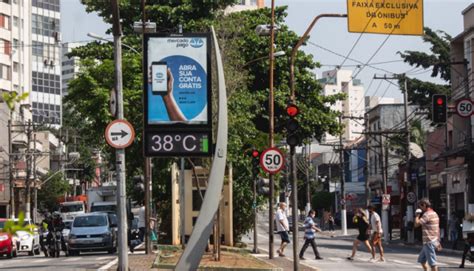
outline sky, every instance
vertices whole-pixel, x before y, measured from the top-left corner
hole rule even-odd
[[[311,55],[324,66],[314,72],[320,76],[323,71],[334,69],[336,65],[354,71],[355,78],[361,80],[367,95],[372,95],[397,98],[401,100],[402,96],[398,87],[384,80],[373,80],[374,73],[382,77],[385,72],[361,65],[360,69],[355,66],[360,64],[349,59],[343,60],[347,57],[365,63],[369,61],[370,65],[394,73],[406,73],[410,77],[425,80],[431,80],[429,71],[416,69],[402,62],[397,52],[408,50],[429,52],[429,44],[423,42],[420,36],[348,33],[347,18],[322,18],[316,24],[310,34],[309,44],[300,48]],[[105,36],[105,32],[109,27],[95,14],[88,14],[78,0],[61,0],[61,25],[63,36],[63,42],[92,41],[86,34],[90,32]],[[302,35],[315,16],[325,13],[347,13],[346,0],[275,0],[276,6],[288,6],[286,24],[299,35]],[[471,4],[473,0],[424,0],[424,26],[436,30],[441,30],[454,37],[463,32],[463,24],[462,11]],[[266,0],[266,5],[270,6],[271,0]],[[390,62],[385,64],[375,64],[381,62]]]

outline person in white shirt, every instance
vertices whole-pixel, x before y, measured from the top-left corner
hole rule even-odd
[[[366,208],[369,210],[370,216],[370,222],[372,233],[371,240],[373,253],[371,254],[374,255],[371,260],[371,261],[375,261],[376,246],[377,247],[379,248],[380,255],[380,259],[377,261],[384,262],[385,262],[384,256],[384,252],[382,244],[382,238],[383,232],[382,225],[380,217],[376,211],[375,212],[375,207],[370,205]]]
[[[139,217],[138,223],[139,233],[139,237],[142,242],[144,241],[145,231],[145,223],[146,225],[145,218],[145,206],[143,205],[139,208],[138,219]]]
[[[287,205],[283,202],[279,202],[279,207],[275,215],[276,224],[277,232],[281,237],[282,242],[281,243],[280,247],[277,251],[280,257],[284,257],[284,250],[286,246],[290,243],[289,234],[288,236],[289,227],[289,223],[286,215],[286,211]]]

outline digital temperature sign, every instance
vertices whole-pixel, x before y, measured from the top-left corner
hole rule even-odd
[[[157,132],[151,131],[146,134],[145,151],[145,156],[209,156],[211,152],[210,140],[211,134],[207,132]]]

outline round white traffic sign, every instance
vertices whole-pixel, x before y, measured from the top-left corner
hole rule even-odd
[[[456,112],[460,117],[464,117],[465,118],[469,117],[473,114],[474,110],[473,111],[474,107],[472,101],[469,99],[462,99],[458,101],[456,107]]]
[[[132,144],[135,137],[135,132],[133,127],[128,121],[124,120],[115,120],[108,124],[105,133],[105,137],[108,144],[114,148],[120,149],[128,147]]]
[[[284,162],[284,157],[282,153],[279,149],[274,147],[275,148],[269,148],[263,151],[260,157],[260,164],[263,170],[268,173],[273,174],[278,172],[283,168]]]
[[[407,195],[407,201],[411,204],[415,203],[416,199],[416,194],[413,192],[409,192]]]

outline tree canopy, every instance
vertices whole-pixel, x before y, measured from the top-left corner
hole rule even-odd
[[[236,239],[252,227],[252,183],[250,159],[244,153],[251,148],[265,149],[268,145],[268,135],[259,125],[269,119],[267,113],[269,77],[268,61],[269,47],[269,38],[256,36],[255,29],[257,25],[270,23],[270,9],[266,8],[223,15],[222,8],[235,1],[230,1],[206,1],[205,5],[198,4],[194,1],[168,1],[147,1],[147,17],[159,25],[158,31],[167,32],[175,30],[177,24],[182,24],[184,32],[200,32],[209,31],[208,27],[213,24],[216,30],[223,58],[228,92],[229,130],[228,160],[233,165],[233,198],[238,207],[234,208],[234,235]],[[72,55],[82,58],[80,71],[76,79],[70,82],[65,104],[70,113],[66,122],[80,130],[86,143],[105,151],[113,163],[112,149],[106,146],[103,134],[106,126],[112,119],[108,109],[109,90],[114,86],[113,49],[111,45],[92,42],[73,51]],[[311,71],[319,66],[312,56],[301,51],[297,53],[296,66],[297,105],[302,113],[299,118],[304,138],[320,138],[326,131],[335,134],[341,130],[336,121],[337,112],[332,111],[328,106],[341,99],[341,95],[327,97],[321,96],[321,87]],[[275,40],[277,51],[282,50],[287,56],[275,58],[275,127],[285,122],[284,110],[289,96],[289,61],[288,56],[299,37],[285,25],[286,7],[278,7],[276,11],[276,21],[280,28]],[[124,115],[134,126],[136,130],[137,143],[141,142],[143,118],[141,55],[124,49],[123,63]],[[170,199],[170,174],[168,168],[173,159],[156,159],[153,174],[154,185],[153,198],[160,201],[162,220],[166,221],[169,215]],[[140,38],[133,33],[132,23],[141,19],[139,5],[121,1],[121,16],[123,20],[124,42],[140,50]],[[127,151],[126,164],[129,188],[133,187],[130,178],[135,174],[141,174],[144,161],[140,144],[133,144]],[[101,1],[83,1],[87,6],[88,11],[97,11],[106,21],[110,21],[109,5]],[[280,132],[275,134],[275,143],[279,144],[284,135]],[[210,159],[200,159],[205,164]],[[263,198],[259,196],[259,203],[263,202]]]
[[[410,51],[398,52],[405,62],[417,68],[432,69],[431,77],[438,78],[447,83],[448,84],[438,84],[417,79],[412,79],[408,78],[407,82],[408,96],[408,101],[423,108],[430,108],[431,102],[431,98],[433,94],[446,94],[449,96],[451,92],[450,83],[451,79],[450,50],[450,43],[452,39],[450,35],[442,31],[434,31],[425,26],[422,38],[425,43],[431,44],[431,53],[428,53],[416,51]],[[399,82],[402,87],[403,85],[404,76]]]

